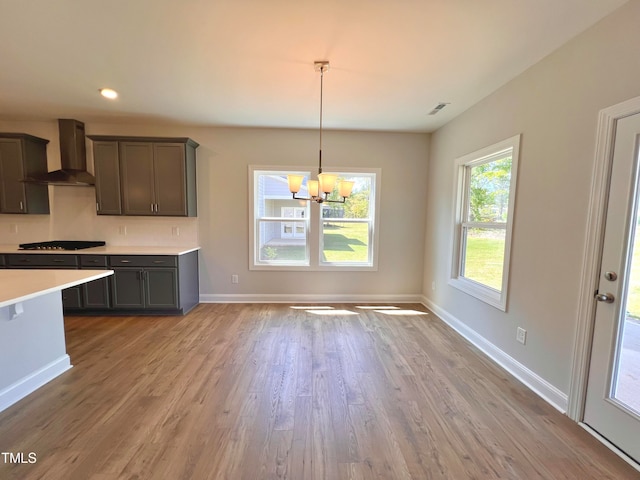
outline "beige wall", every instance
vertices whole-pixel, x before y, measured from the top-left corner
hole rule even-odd
[[[426,192],[424,185],[427,169],[429,134],[347,132],[327,131],[324,136],[323,162],[326,166],[369,167],[382,169],[382,181],[379,247],[379,270],[372,272],[279,272],[249,271],[248,216],[248,165],[288,165],[315,167],[317,163],[318,135],[314,130],[203,128],[178,126],[101,124],[85,122],[87,134],[104,134],[164,136],[188,136],[200,143],[197,153],[199,215],[197,219],[107,216],[96,216],[94,188],[57,186],[50,187],[51,215],[0,215],[0,243],[18,243],[51,239],[103,239],[112,245],[201,245],[201,294],[204,300],[234,299],[241,300],[268,295],[281,295],[297,298],[319,296],[376,296],[380,298],[419,299],[421,294],[424,244],[424,220],[426,213]],[[0,121],[0,131],[23,132],[49,139],[48,160],[50,169],[59,168],[57,121],[41,122]],[[231,284],[231,274],[239,274],[239,285]],[[180,236],[173,235],[173,227],[179,227]],[[127,235],[120,234],[121,227],[126,227]],[[92,168],[92,156],[89,148],[89,163]]]
[[[564,393],[568,393],[573,346],[577,317],[578,300],[598,112],[603,108],[640,95],[640,63],[637,58],[640,41],[640,2],[630,2],[442,128],[432,136],[428,182],[427,231],[424,276],[424,296]],[[455,158],[519,133],[522,137],[512,249],[508,311],[503,313],[447,285],[450,273],[453,206],[453,162]],[[527,346],[519,345],[515,339],[517,325],[528,330]],[[436,283],[435,292],[431,288],[432,282]]]

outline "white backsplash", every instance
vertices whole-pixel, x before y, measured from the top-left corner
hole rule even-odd
[[[0,244],[14,244],[52,240],[105,240],[108,245],[119,246],[198,246],[198,218],[177,217],[117,216],[97,216],[95,206],[95,191],[93,187],[59,186],[49,186],[50,215],[0,215]]]

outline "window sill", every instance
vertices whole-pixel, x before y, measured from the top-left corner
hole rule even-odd
[[[502,311],[506,311],[506,292],[500,292],[476,282],[467,279],[463,277],[459,278],[451,278],[448,282],[448,284],[459,290],[480,300]]]
[[[288,265],[266,264],[262,264],[258,265],[251,265],[249,270],[256,271],[298,271],[302,272],[306,271],[308,272],[331,271],[340,271],[344,272],[349,271],[377,271],[378,269],[376,265],[320,265],[313,266],[305,265]]]

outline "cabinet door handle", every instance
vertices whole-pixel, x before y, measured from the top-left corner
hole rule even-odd
[[[20,211],[23,211],[24,207],[23,206],[23,201],[19,201],[19,207]]]
[[[62,263],[66,260],[60,259],[53,259],[53,262],[56,263]]]
[[[154,204],[152,203],[150,204],[151,212],[154,212]]]
[[[156,209],[154,210],[156,214],[158,211],[158,204],[156,203],[154,208]]]
[[[156,264],[163,264],[166,262],[163,260],[154,260],[153,263]]]
[[[96,211],[99,212],[100,210],[100,206],[98,202],[96,202]]]
[[[129,263],[132,261],[128,260],[120,260],[120,263]]]

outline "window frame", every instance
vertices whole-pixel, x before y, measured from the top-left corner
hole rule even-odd
[[[451,273],[448,284],[502,311],[506,312],[508,293],[513,221],[515,213],[515,205],[520,143],[520,133],[502,141],[455,159],[454,192],[454,211]],[[472,168],[487,163],[497,160],[511,149],[511,166],[507,216],[506,222],[471,222],[466,217],[469,209],[470,193],[470,176]],[[478,228],[505,229],[505,243],[502,270],[502,280],[501,289],[497,290],[480,282],[468,278],[463,275],[464,261],[466,253],[466,237],[463,230],[472,228]]]
[[[256,186],[256,173],[288,174],[288,173],[305,175],[309,178],[316,176],[313,169],[295,166],[248,165],[249,216],[249,270],[290,271],[378,271],[378,251],[381,168],[337,168],[328,166],[323,169],[342,176],[370,175],[373,177],[371,187],[374,198],[371,207],[372,211],[368,220],[362,220],[369,222],[371,226],[369,234],[369,251],[370,261],[366,264],[351,262],[322,262],[322,256],[323,240],[322,235],[323,229],[322,204],[309,205],[309,214],[305,219],[307,226],[306,230],[307,234],[306,243],[308,250],[308,259],[306,263],[274,263],[259,262],[257,255],[259,219],[255,218]],[[275,221],[275,217],[264,218]]]

